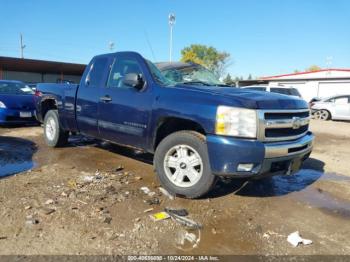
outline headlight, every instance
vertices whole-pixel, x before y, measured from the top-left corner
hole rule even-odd
[[[6,105],[2,102],[0,100],[0,108],[6,108]]]
[[[239,108],[224,106],[218,106],[216,118],[216,134],[221,135],[241,137],[250,138],[256,138],[257,134],[257,114],[255,110],[249,109]]]

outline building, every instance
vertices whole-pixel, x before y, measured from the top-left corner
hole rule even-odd
[[[0,79],[7,80],[17,80],[22,81],[28,83],[33,83],[48,82],[55,83],[64,81],[68,81],[76,83],[79,83],[81,77],[86,66],[87,65],[81,64],[77,64],[60,62],[39,60],[28,59],[24,59],[9,57],[0,57]]]
[[[314,97],[325,97],[342,94],[350,94],[350,69],[326,69],[322,70],[309,72],[303,72],[291,74],[279,75],[266,77],[262,77],[254,84],[267,84],[273,86],[291,86],[297,88],[301,94],[303,98],[307,101]]]

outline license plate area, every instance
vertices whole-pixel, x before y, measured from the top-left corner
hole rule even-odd
[[[32,117],[32,113],[30,112],[20,112],[20,117],[23,118],[31,118]]]

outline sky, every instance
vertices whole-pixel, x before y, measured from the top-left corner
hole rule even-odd
[[[346,0],[198,0],[64,0],[57,1],[44,0],[1,0],[0,13],[2,24],[0,31],[0,56],[20,57],[19,39],[22,32],[25,46],[23,57],[27,58],[82,63],[88,63],[94,55],[111,52],[109,48],[110,41],[115,44],[114,51],[136,51],[152,61],[167,61],[169,57],[169,35],[168,14],[173,12],[176,16],[176,23],[174,27],[174,41],[173,60],[179,60],[181,56],[181,49],[192,44],[210,45],[221,51],[225,51],[231,54],[230,64],[226,71],[233,76],[241,76],[245,78],[250,74],[257,77],[291,73],[295,70],[302,70],[315,64],[323,68],[350,68],[350,1]]]

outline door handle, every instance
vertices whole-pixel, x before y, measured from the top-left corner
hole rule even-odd
[[[100,97],[100,101],[107,103],[112,101],[112,98],[110,96],[106,95],[107,96]]]

